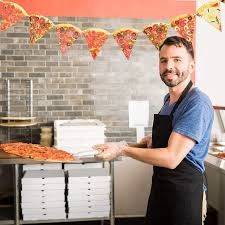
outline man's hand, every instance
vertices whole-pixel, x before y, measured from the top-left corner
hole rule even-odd
[[[146,136],[140,140],[138,144],[145,144],[147,148],[150,148],[152,144],[152,138],[149,134],[148,136]]]
[[[110,143],[102,144],[93,146],[92,148],[98,151],[99,153],[96,155],[97,157],[102,159],[108,161],[112,160],[120,156],[124,155],[124,151],[127,146],[128,146],[126,142],[125,141],[121,141],[123,142],[113,143],[114,142]]]

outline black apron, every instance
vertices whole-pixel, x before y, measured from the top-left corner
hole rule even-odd
[[[199,171],[188,161],[185,159],[174,169],[166,169],[168,168],[154,166],[153,169],[152,185],[148,205],[146,219],[146,224],[151,225],[202,225],[202,210],[203,188],[203,174]],[[172,132],[172,124],[173,114],[192,86],[192,82],[190,81],[175,105],[170,115],[165,115],[155,114],[154,119],[152,135],[152,148],[164,148],[168,146],[168,139]]]

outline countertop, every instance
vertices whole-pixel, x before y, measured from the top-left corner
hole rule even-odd
[[[6,153],[2,151],[0,151],[0,164],[35,164],[50,163],[54,163],[58,162],[63,163],[77,164],[84,163],[90,163],[103,162],[103,161],[99,159],[94,157],[88,158],[89,157],[82,158],[76,159],[78,160],[70,161],[53,161],[55,162],[49,161],[44,161],[36,160],[25,158],[21,158],[21,157]]]
[[[205,163],[206,165],[214,168],[225,174],[225,159],[218,158],[218,157],[209,153],[206,158],[205,161]]]

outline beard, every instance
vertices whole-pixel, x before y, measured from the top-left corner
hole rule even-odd
[[[167,69],[161,74],[160,75],[161,79],[166,85],[166,86],[170,87],[174,87],[178,85],[182,82],[188,77],[189,73],[189,71],[188,70],[181,72],[178,70],[177,69],[173,70],[167,70]],[[167,77],[168,74],[174,74],[176,77],[176,79],[168,80]]]

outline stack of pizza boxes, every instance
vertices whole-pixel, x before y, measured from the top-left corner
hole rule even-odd
[[[73,120],[55,120],[54,123],[54,146],[59,149],[65,150],[75,155],[78,153],[82,152],[86,152],[92,150],[92,146],[98,144],[104,143],[105,139],[104,130],[105,132],[105,126],[101,121],[97,120],[85,119],[87,120],[81,119],[75,119]]]
[[[68,194],[67,198],[68,202],[68,219],[91,218],[109,218],[110,210],[110,177],[109,172],[107,168],[89,168],[85,169],[78,169],[68,170]]]
[[[23,220],[37,220],[60,219],[66,219],[65,202],[65,175],[63,170],[27,170],[24,174],[22,181],[21,202],[21,206],[22,210]]]

